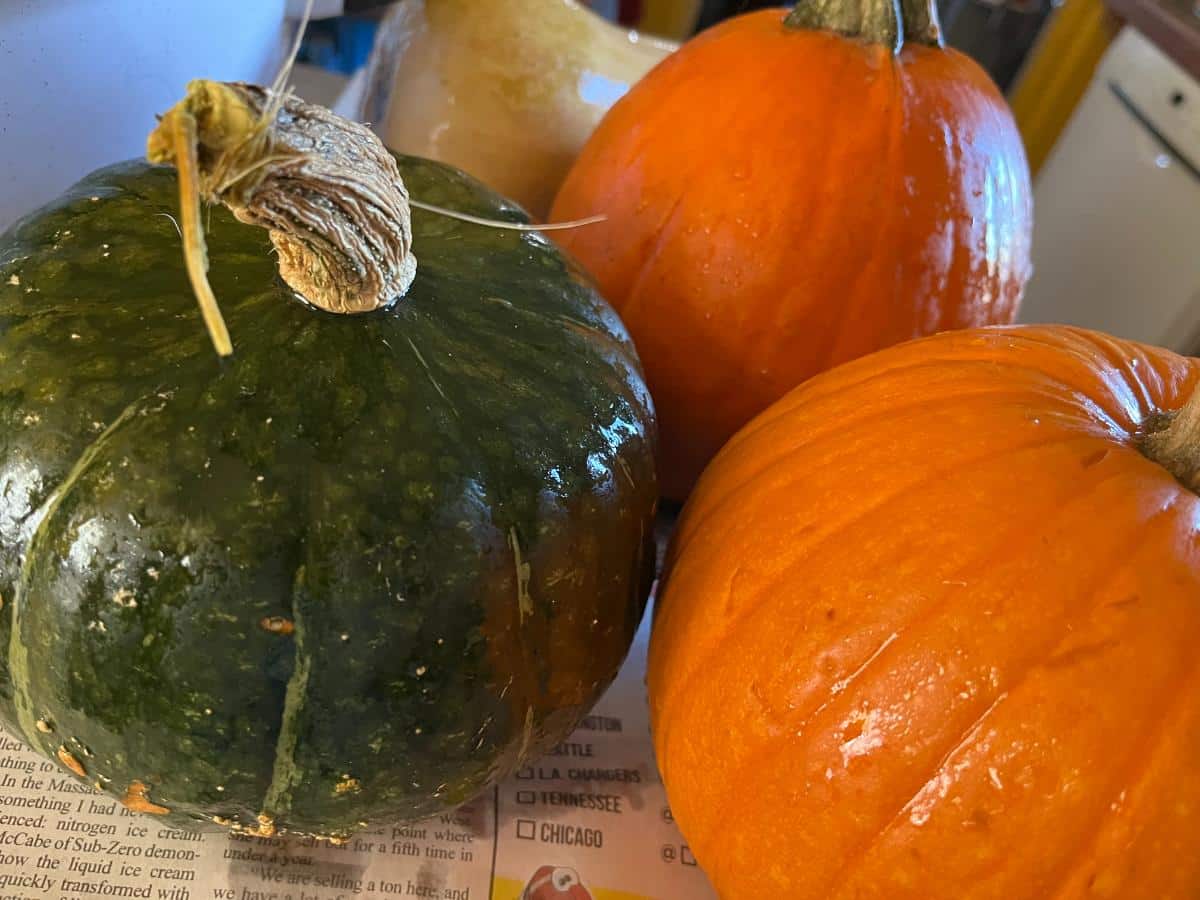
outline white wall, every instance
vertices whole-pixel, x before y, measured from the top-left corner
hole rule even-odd
[[[145,137],[154,125],[154,114],[166,110],[181,97],[188,79],[269,81],[280,54],[284,0],[0,0],[0,230],[99,166],[144,154]]]

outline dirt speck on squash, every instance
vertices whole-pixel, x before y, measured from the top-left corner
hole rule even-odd
[[[112,598],[113,603],[124,608],[132,609],[138,606],[135,594],[132,590],[123,587],[116,591]]]
[[[255,836],[266,838],[274,837],[277,831],[274,818],[268,814],[264,813],[260,813],[257,817],[258,826],[252,829],[248,829],[245,833]]]

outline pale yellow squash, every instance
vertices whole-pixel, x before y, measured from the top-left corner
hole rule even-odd
[[[635,82],[678,45],[615,26],[572,0],[408,0],[394,7],[383,22],[369,69],[360,116],[373,124],[386,144],[395,151],[447,162],[465,170],[526,207],[534,217],[543,218],[569,166],[604,113]]]

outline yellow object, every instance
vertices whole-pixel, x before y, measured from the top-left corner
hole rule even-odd
[[[523,895],[525,884],[516,880],[497,876],[493,881],[493,889],[492,900],[524,900]],[[644,895],[589,886],[588,888],[593,900],[653,900],[655,899]]]
[[[572,0],[413,0],[395,5],[383,21],[373,54],[361,117],[375,124],[385,144],[395,151],[432,158],[460,167],[527,208],[537,218],[544,217],[565,174],[601,117],[626,90],[678,46],[668,41],[645,37],[616,26]]]
[[[1095,68],[1120,27],[1103,0],[1066,0],[1065,4],[1055,12],[1043,32],[1010,95],[1010,102],[1025,144],[1031,170],[1034,175],[1046,159],[1091,80]]]

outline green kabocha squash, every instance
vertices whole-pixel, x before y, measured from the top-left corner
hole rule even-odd
[[[98,171],[0,237],[0,718],[40,753],[138,811],[265,836],[284,831],[339,839],[366,825],[428,816],[467,799],[568,733],[615,675],[642,614],[653,568],[654,430],[651,406],[631,343],[616,316],[575,268],[541,234],[484,227],[417,210],[409,216],[407,196],[486,218],[525,223],[523,212],[456,170],[426,160],[389,156],[367,131],[300,102],[249,86],[201,84],[151,138],[151,157],[176,161],[190,144],[199,192],[224,204],[205,211],[211,278],[235,352],[219,359],[200,324],[177,232],[180,178],[174,168],[132,161]],[[182,230],[193,236],[197,210],[183,203]]]

